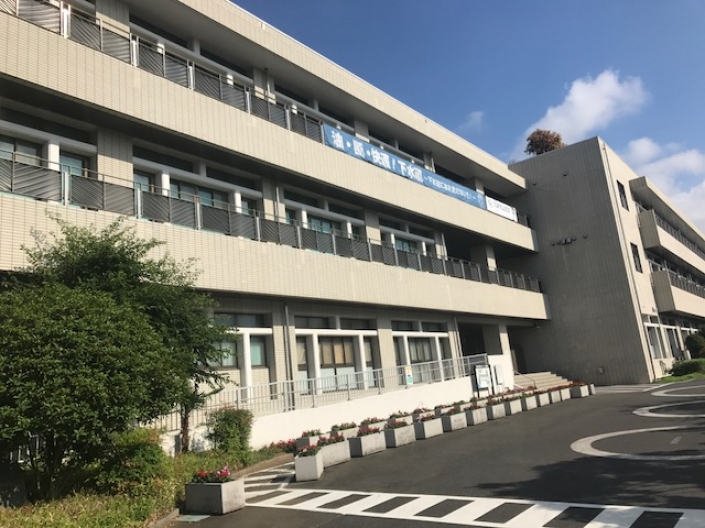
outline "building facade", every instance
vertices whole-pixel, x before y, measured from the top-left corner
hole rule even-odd
[[[198,288],[211,293],[220,304],[214,316],[238,331],[243,338],[228,346],[220,368],[230,376],[238,403],[260,401],[262,413],[290,410],[294,404],[284,394],[323,399],[340,392],[360,394],[470,375],[469,358],[487,353],[494,391],[514,387],[514,371],[550,370],[596,383],[648,381],[658,376],[682,349],[682,338],[705,313],[705,302],[689,281],[701,276],[703,237],[647,180],[639,178],[597,139],[510,167],[226,0],[0,0],[0,270],[13,270],[27,263],[21,247],[33,243],[31,232],[55,229],[47,211],[80,225],[101,228],[123,215],[140,236],[165,241],[163,249],[179,260],[195,259]],[[631,269],[633,250],[638,252],[643,271]],[[620,206],[622,189],[631,209]]]
[[[225,0],[95,0],[0,0],[0,216],[0,269],[13,270],[26,264],[21,245],[32,244],[31,230],[50,231],[55,228],[45,212],[57,213],[75,224],[100,228],[122,215],[141,237],[163,239],[165,250],[178,260],[195,259],[199,288],[212,293],[221,306],[215,315],[243,336],[229,348],[220,368],[230,375],[237,398],[270,401],[284,392],[283,383],[302,382],[303,393],[322,398],[335,391],[365,390],[458,377],[466,356],[488,353],[497,391],[514,385],[509,331],[548,320],[548,304],[538,278],[502,266],[503,262],[536,253],[536,235],[527,216],[512,204],[526,189],[526,180],[496,159]]]
[[[675,360],[689,357],[683,340],[702,325],[705,314],[705,237],[646,177],[637,175],[601,138],[594,138],[512,165],[512,169],[526,178],[531,191],[522,198],[522,206],[531,208],[539,239],[539,255],[523,262],[525,272],[540,271],[551,305],[551,320],[530,331],[522,331],[515,338],[520,369],[539,370],[546,368],[567,374],[574,379],[586,379],[599,384],[643,383],[665,376]]]

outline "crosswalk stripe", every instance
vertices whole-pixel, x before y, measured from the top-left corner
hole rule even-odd
[[[566,508],[566,504],[544,502],[546,503],[537,503],[527,510],[504,524],[508,528],[524,528],[527,526],[543,526],[550,521],[561,514]]]
[[[606,509],[583,528],[603,528],[628,527],[632,525],[643,512],[644,508],[632,507],[611,507]]]
[[[701,528],[705,527],[705,511],[695,510],[685,510],[682,517],[676,524],[674,528]]]

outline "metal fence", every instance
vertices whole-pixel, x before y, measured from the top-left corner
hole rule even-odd
[[[698,284],[676,274],[669,270],[665,270],[668,272],[669,281],[671,285],[692,294],[700,297],[705,298],[705,287]]]
[[[323,121],[351,132],[355,130],[332,119],[319,118],[303,111],[300,104],[288,104],[256,96],[248,85],[237,82],[232,74],[217,70],[217,64],[202,58],[197,62],[182,54],[167,49],[164,45],[113,26],[64,2],[44,0],[0,0],[0,11],[9,13],[84,45],[207,96],[266,120],[318,142],[323,142],[322,125]],[[388,144],[372,140],[376,144],[414,163],[418,163],[420,159]],[[517,222],[531,228],[530,217],[517,210]]]
[[[407,378],[406,366],[400,366],[369,370],[344,375],[279,382],[224,390],[210,397],[205,406],[191,414],[191,427],[204,426],[211,412],[224,407],[230,407],[249,410],[256,416],[260,416],[317,407],[406,389],[410,387],[468,377],[468,390],[473,391],[470,378],[474,372],[474,365],[487,365],[487,354],[414,364],[411,366],[411,379]],[[178,430],[181,425],[179,413],[175,412],[149,424],[169,431]]]
[[[168,190],[156,188],[145,190],[120,185],[127,182],[107,181],[105,176],[95,173],[79,175],[48,168],[57,164],[37,159],[29,161],[22,154],[0,151],[0,191],[47,200],[53,200],[90,209],[107,211],[159,222],[167,222],[199,230],[205,230],[334,255],[484,283],[537,292],[542,291],[539,279],[511,271],[493,268],[467,261],[414,252],[403,251],[386,242],[375,240],[364,240],[348,233],[316,231],[299,222],[266,214],[260,211],[238,208],[228,203],[211,200],[205,203],[197,196],[172,197]]]

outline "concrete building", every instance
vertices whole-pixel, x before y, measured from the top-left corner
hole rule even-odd
[[[215,403],[248,406],[261,416],[294,416],[294,410],[396,392],[388,405],[398,405],[401,389],[434,383],[438,397],[467,393],[473,362],[491,365],[490,391],[514,387],[514,371],[550,370],[596,383],[641,382],[658,377],[682,348],[682,338],[705,313],[705,302],[693,282],[701,281],[703,237],[647,180],[639,178],[597,139],[532,159],[510,167],[226,0],[0,0],[0,272],[26,264],[21,245],[32,244],[31,230],[52,231],[48,210],[80,225],[102,227],[123,215],[141,237],[162,239],[172,257],[197,261],[199,288],[212,293],[221,306],[214,315],[239,331],[243,338],[229,348],[220,367],[233,381]],[[412,390],[405,397],[415,407],[432,397]],[[642,271],[632,268],[637,253]],[[292,434],[284,426],[278,438]]]
[[[472,374],[466,356],[488,353],[494,391],[514,387],[509,330],[547,321],[548,305],[537,278],[503,268],[503,262],[536,253],[536,237],[527,216],[512,205],[526,190],[526,181],[506,165],[226,0],[69,0],[0,0],[0,233],[0,269],[10,270],[26,264],[21,245],[32,243],[31,230],[53,230],[48,210],[78,224],[102,227],[124,214],[140,236],[163,240],[172,257],[197,260],[198,287],[211,292],[221,305],[216,315],[243,335],[220,365],[238,388],[218,395],[261,413],[278,413],[309,400],[334,401],[341,393],[346,399],[432,381],[446,381]]]
[[[531,209],[539,240],[539,255],[521,262],[525,272],[540,272],[551,304],[551,320],[529,331],[519,331],[513,340],[517,347],[517,366],[521,371],[552,370],[574,379],[584,379],[599,384],[644,383],[666,375],[674,360],[688,356],[683,339],[702,325],[705,312],[705,237],[646,177],[638,175],[598,137],[512,165],[511,169],[526,178],[530,191],[520,198],[521,206]]]

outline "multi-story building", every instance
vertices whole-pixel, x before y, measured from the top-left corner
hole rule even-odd
[[[196,260],[198,288],[212,293],[220,305],[214,316],[237,329],[242,338],[229,346],[219,368],[230,375],[233,388],[218,394],[219,403],[235,403],[278,418],[275,439],[290,435],[300,426],[288,411],[380,394],[366,413],[378,413],[405,400],[410,408],[427,402],[431,381],[439,398],[468,393],[473,361],[491,364],[490,391],[514,387],[514,372],[555,371],[567,377],[603,384],[646,382],[663,375],[674,359],[683,356],[683,338],[705,319],[705,238],[647,179],[638,177],[598,138],[532,158],[510,167],[226,0],[0,0],[0,272],[26,264],[22,245],[32,245],[31,230],[52,231],[48,210],[80,225],[102,227],[123,214],[141,237],[161,239],[172,257]],[[331,425],[308,413],[309,425]],[[346,410],[352,419],[363,412],[359,407]],[[488,380],[473,380],[476,391]]]
[[[487,352],[496,391],[513,386],[510,332],[546,323],[549,309],[538,278],[502,264],[535,255],[538,241],[528,216],[513,205],[528,189],[524,178],[496,159],[226,0],[0,0],[0,270],[10,270],[26,264],[21,246],[32,243],[31,230],[52,231],[48,210],[78,224],[102,227],[123,214],[141,237],[162,239],[172,257],[196,260],[198,288],[211,292],[220,304],[217,316],[242,334],[220,366],[240,388],[233,393],[239,402],[266,401],[269,413],[292,408],[291,396],[323,399],[340,392],[366,394],[429,381],[457,379],[470,373],[466,357]]]
[[[551,320],[515,335],[517,365],[522,371],[555,370],[574,379],[586,379],[598,384],[643,383],[666,375],[674,360],[688,357],[683,340],[701,325],[705,316],[705,237],[646,177],[638,175],[598,137],[512,165],[511,169],[525,177],[531,191],[520,198],[522,206],[531,208],[539,239],[539,255],[522,261],[522,270],[540,272],[551,303]]]

